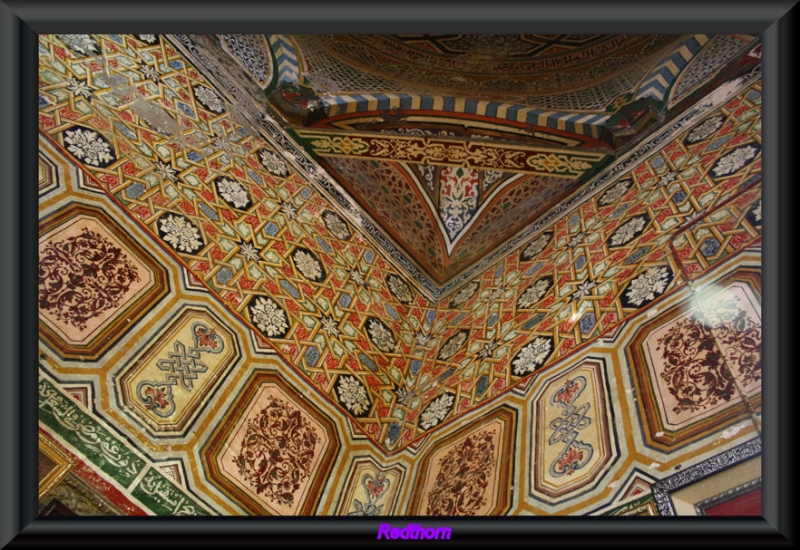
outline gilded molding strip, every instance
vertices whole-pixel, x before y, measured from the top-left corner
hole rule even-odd
[[[527,173],[553,175],[569,178],[581,178],[599,166],[609,156],[601,153],[540,148],[532,148],[415,136],[391,136],[297,130],[298,136],[318,155],[326,157],[368,158],[416,163],[466,167],[480,169],[509,170]]]
[[[53,468],[38,482],[38,497],[41,502],[44,496],[60,483],[63,478],[72,470],[77,462],[40,433],[38,439],[38,452],[43,455],[53,462]]]

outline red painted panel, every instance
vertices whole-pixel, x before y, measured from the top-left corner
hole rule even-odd
[[[706,515],[711,516],[762,516],[761,507],[761,487],[706,509]]]

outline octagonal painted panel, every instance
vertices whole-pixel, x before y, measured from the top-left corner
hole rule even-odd
[[[117,385],[121,400],[128,412],[143,424],[149,433],[156,436],[172,436],[181,435],[189,428],[220,382],[239,356],[236,337],[221,321],[204,309],[186,307],[170,321],[138,359],[132,362],[118,377]]]
[[[546,382],[534,398],[533,450],[530,456],[532,496],[551,502],[555,502],[571,498],[595,486],[619,454],[616,448],[616,436],[609,407],[604,360],[590,357],[568,371]]]
[[[761,337],[760,274],[756,269],[740,268],[663,313],[637,331],[626,351],[634,374],[640,413],[644,421],[645,436],[650,444],[660,448],[668,448],[689,443],[712,431],[720,430],[748,416],[748,408],[760,409],[761,393]]]
[[[254,515],[313,515],[340,445],[333,423],[309,401],[305,399],[274,373],[258,372],[250,379],[211,437],[202,455],[210,481],[241,506]]]
[[[106,350],[117,342],[135,322],[145,315],[167,292],[166,272],[144,248],[106,213],[94,207],[83,205],[72,205],[41,222],[39,230],[39,255],[38,284],[39,325],[41,337],[66,358],[78,358],[85,361],[98,359]]]
[[[436,446],[422,458],[408,510],[408,515],[449,516],[469,516],[504,515],[510,507],[513,475],[516,412],[506,407],[501,407],[463,429],[437,442]]]

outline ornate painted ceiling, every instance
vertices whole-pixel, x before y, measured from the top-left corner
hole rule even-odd
[[[265,35],[42,35],[39,40],[39,365],[40,513],[47,515],[661,515],[713,513],[760,492],[761,364],[761,95],[759,39],[742,35],[307,36]],[[690,485],[694,507],[681,508],[670,495]],[[722,460],[741,466],[733,479],[714,477]]]
[[[506,254],[510,240],[575,193],[668,115],[664,90],[678,80],[683,98],[710,74],[701,57],[714,56],[717,62],[740,55],[753,36],[612,35],[302,35],[270,38],[282,55],[276,88],[269,98],[297,139],[358,204],[403,255],[409,274],[434,301],[456,289],[501,249]],[[683,71],[701,50],[692,70]]]

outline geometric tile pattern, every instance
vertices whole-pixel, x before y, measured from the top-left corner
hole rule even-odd
[[[374,120],[381,120],[382,115],[386,115],[386,110],[398,107],[398,102],[403,104],[398,112],[409,113],[408,109],[428,109],[433,108],[435,113],[447,108],[446,101],[444,106],[436,102],[423,107],[418,105],[409,107],[405,102],[408,94],[391,94],[388,101],[375,101],[371,94],[365,94],[357,97],[369,103],[368,112],[364,111],[351,115],[338,116],[323,122],[315,122],[312,126],[325,125],[333,127],[339,127],[350,128],[350,124],[353,124],[352,129],[357,130],[369,130],[381,132],[392,131],[393,124],[376,124]],[[434,288],[437,286],[413,265],[409,265],[407,256],[393,248],[391,243],[382,240],[382,236],[378,236],[379,230],[365,220],[364,228],[369,234],[378,238],[379,242],[384,243],[384,249],[400,261],[405,269],[409,270],[409,275],[429,290],[433,296],[439,296],[443,293],[449,293],[453,286],[449,283],[440,289]],[[563,128],[565,123],[568,132],[570,130],[571,118],[578,126],[588,115],[580,114],[570,114],[567,119],[546,123],[547,128],[537,127],[537,136],[542,136],[544,131],[547,135],[545,139],[553,141],[560,145],[572,141],[571,145],[576,146],[578,142],[573,141],[576,137],[573,133],[568,140],[564,137],[566,133],[553,128]],[[540,223],[538,221],[521,235],[517,235],[513,240],[490,253],[490,257],[486,258],[479,263],[472,266],[469,270],[471,275],[486,268],[488,264],[505,254],[511,249],[517,246],[520,241],[540,227]],[[463,118],[449,117],[447,127],[457,132],[445,132],[441,135],[462,135],[458,129],[462,131],[467,127],[478,126],[478,122],[473,121],[471,116],[469,120]],[[215,75],[220,86],[227,88],[231,88],[228,80],[222,76],[219,71],[215,71],[214,66],[207,58],[203,59],[198,58],[198,62]],[[313,100],[307,95],[303,94],[303,102],[312,105],[316,105],[314,113],[315,116],[319,114],[319,100]],[[425,114],[432,111],[415,111],[413,119],[417,121],[428,120],[429,116]],[[329,180],[318,175],[314,178],[319,185],[331,190]],[[498,112],[486,113],[488,123],[493,125],[497,120],[496,116],[503,116]],[[346,208],[350,207],[340,200],[339,190],[333,188],[333,196]],[[478,107],[487,103],[480,101],[474,102],[466,101],[464,107],[468,108],[476,103]],[[402,127],[397,130],[413,130],[409,133],[414,133],[420,128],[408,128]],[[250,107],[250,113],[256,113],[260,110],[254,105]],[[745,65],[752,68],[754,64],[751,60]],[[438,117],[437,124],[443,125],[441,117]],[[752,40],[753,37],[743,37],[743,41]],[[271,133],[278,131],[273,127],[267,131]],[[635,162],[636,156],[630,159],[630,163]],[[540,222],[542,223],[549,222],[548,218]],[[353,104],[342,104],[349,108]],[[310,83],[312,75],[309,74],[308,82]],[[300,93],[299,88],[292,93]],[[518,114],[524,110],[521,109],[515,112]],[[687,52],[678,52],[683,56]],[[302,90],[310,90],[301,86]],[[192,52],[187,52],[188,55],[192,56]],[[338,96],[337,101],[343,98]],[[602,142],[598,145],[603,148]],[[424,131],[430,133],[430,129]],[[566,206],[572,206],[568,202]],[[612,110],[618,108],[613,106]],[[759,66],[755,66],[756,71]],[[326,101],[323,96],[322,101]],[[260,101],[256,97],[256,102]],[[309,92],[310,96],[314,94]],[[240,96],[240,99],[246,99]]]
[[[695,280],[701,274],[721,262],[729,256],[758,242],[761,237],[761,181],[759,177],[743,192],[727,200],[709,212],[703,214],[686,224],[682,230],[674,235],[670,243],[675,255],[679,260],[682,272],[687,281]],[[740,148],[730,154],[735,155]]]
[[[756,82],[571,210],[564,212],[522,247],[493,264],[437,305],[424,297],[360,227],[336,208],[262,138],[247,134],[228,113],[224,97],[163,36],[151,44],[136,38],[117,35],[91,38],[105,56],[89,58],[54,37],[41,36],[40,94],[50,103],[40,109],[40,129],[81,165],[142,229],[185,266],[236,316],[251,326],[312,384],[386,451],[395,452],[557,362],[683,284],[680,268],[670,253],[669,240],[684,222],[738,194],[760,170],[760,87]],[[213,137],[237,137],[227,149]],[[157,65],[158,75],[145,69]]]
[[[185,152],[177,142],[158,136],[148,122],[130,109],[112,107],[121,101],[103,81],[103,68],[95,61],[88,62],[90,74],[97,67],[96,95],[108,102],[86,102],[84,96],[68,96],[69,79],[88,75],[84,59],[74,59],[52,38],[52,64],[67,72],[60,75],[53,70],[42,70],[42,93],[63,98],[70,106],[41,114],[43,129],[51,128],[61,141],[75,133],[70,119],[79,107],[87,112],[76,117],[94,128],[82,127],[80,136],[97,136],[112,128],[128,128],[110,141],[103,137],[101,144],[116,143],[120,150],[103,154],[123,158],[102,168],[89,163],[84,166],[166,248],[178,256],[231,310],[252,322],[256,330],[328,393],[334,393],[333,379],[345,372],[370,390],[374,414],[385,405],[374,394],[391,389],[403,365],[410,365],[411,338],[430,306],[426,299],[414,294],[393,299],[386,277],[399,274],[336,214],[325,216],[327,202],[289,170],[289,166],[258,138],[247,137],[230,153],[222,149],[206,157],[191,145]],[[135,90],[166,106],[156,112],[190,124],[194,143],[213,142],[213,136],[233,126],[207,82],[166,43],[136,48],[123,48],[131,38],[121,37],[123,45],[107,37],[98,39],[113,51],[106,64],[144,69],[152,60],[163,59],[157,82],[138,74],[142,82]],[[391,335],[393,357],[388,360],[368,337],[371,317],[384,318]],[[387,427],[374,421],[366,427],[376,436]],[[71,68],[61,63],[61,53]],[[198,138],[201,129],[208,133]]]
[[[57,233],[77,221],[158,277],[163,294],[104,321],[121,324],[97,340],[98,354],[53,335],[40,310],[39,383],[39,434],[53,452],[40,461],[45,490],[38,508],[45,515],[379,515],[461,513],[524,515],[657,515],[651,487],[712,458],[719,462],[760,432],[760,253],[757,203],[760,197],[760,84],[752,81],[718,106],[676,123],[676,131],[638,147],[624,166],[531,231],[515,252],[499,254],[435,303],[348,211],[344,212],[268,137],[254,136],[227,114],[213,112],[225,95],[176,52],[169,38],[144,35],[70,36],[40,37],[40,154],[52,175],[39,198],[41,237],[53,244],[76,236]],[[659,384],[667,397],[671,385],[631,351],[662,327],[692,322],[724,359],[733,396],[716,412],[675,413],[648,393]],[[166,417],[154,391],[148,409],[135,391],[143,381],[171,389],[175,410]],[[176,124],[191,123],[184,135],[135,100],[149,90]],[[287,312],[286,338],[266,335],[284,328],[264,316],[272,309],[267,297]],[[691,234],[694,255],[678,259],[669,243]],[[707,229],[728,253],[708,253],[695,229]],[[759,150],[752,159],[740,152],[724,165],[742,165],[724,174],[722,159],[749,145]],[[287,484],[271,483],[276,464],[286,465]],[[272,428],[298,436],[283,440],[262,435]],[[209,126],[237,139],[213,142]],[[55,463],[69,466],[66,475],[47,478]],[[474,491],[452,501],[460,482]],[[482,452],[494,457],[489,467],[476,459]],[[735,247],[729,244],[738,233],[749,236]],[[254,214],[261,225],[253,228],[245,216]],[[243,302],[224,301],[234,291]],[[663,425],[670,414],[677,427]]]
[[[456,412],[503,391],[523,377],[556,362],[609,330],[681,284],[679,265],[670,252],[670,240],[677,229],[701,212],[749,188],[751,177],[761,169],[759,159],[717,180],[708,174],[712,166],[740,144],[755,143],[759,136],[758,89],[756,85],[723,105],[717,112],[723,122],[717,129],[698,131],[704,120],[690,127],[683,138],[675,139],[607,188],[556,221],[527,244],[462,287],[449,303],[440,303],[431,332],[441,334],[439,341],[444,343],[455,334],[468,329],[469,336],[461,352],[442,362],[436,346],[430,346],[427,357],[438,361],[429,370],[423,362],[415,380],[405,382],[409,392],[418,396],[430,391],[429,401],[448,391],[454,394]]]

